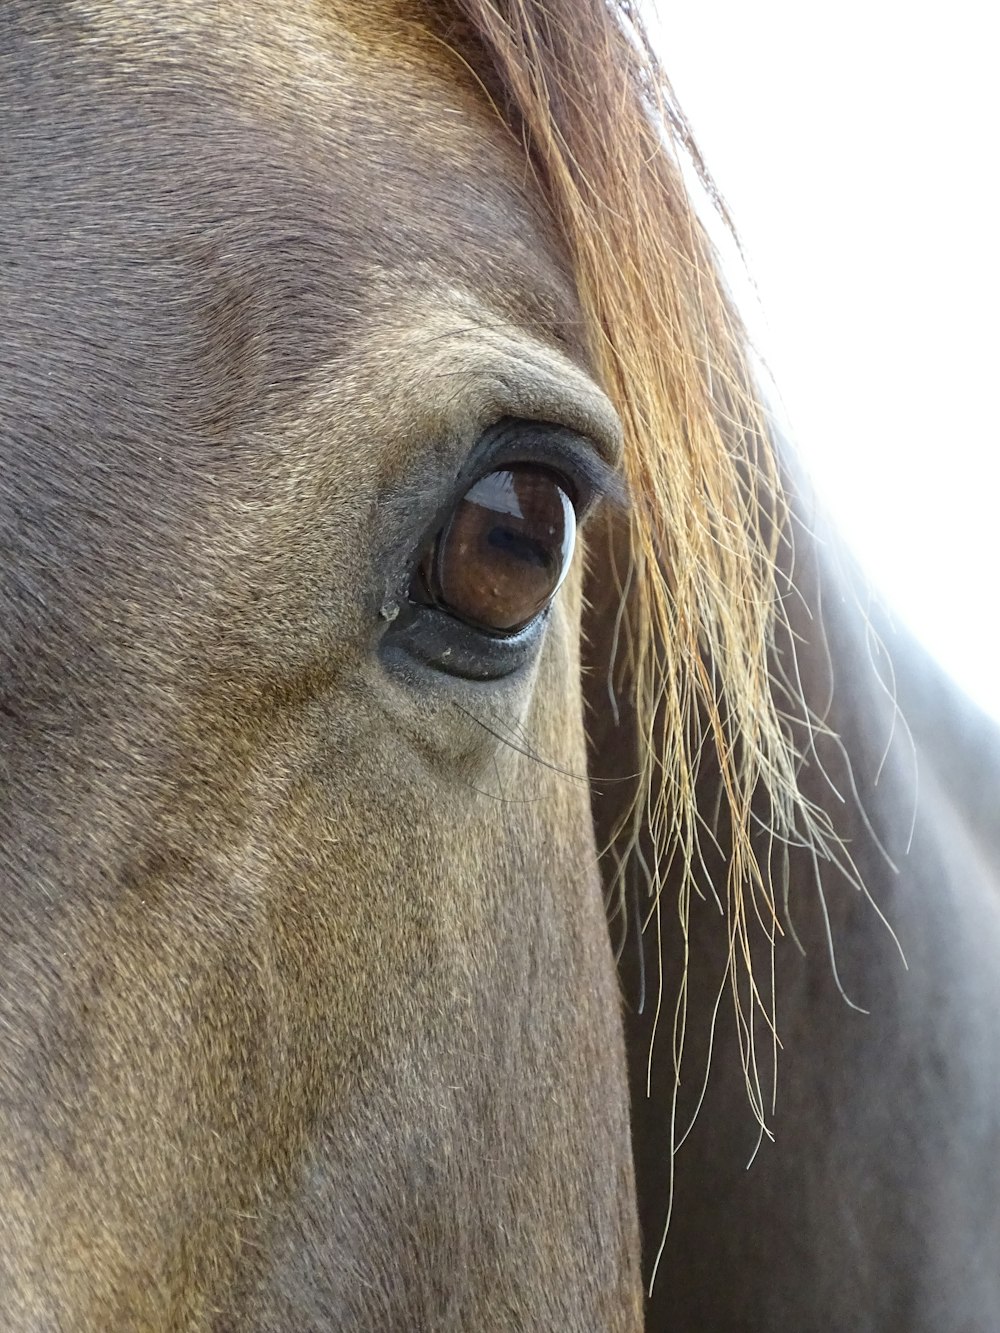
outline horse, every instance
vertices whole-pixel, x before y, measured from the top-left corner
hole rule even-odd
[[[683,156],[712,184],[632,5],[622,0],[275,0],[196,7],[179,0],[8,0],[0,16],[4,134],[0,571],[0,1314],[8,1330],[522,1330],[990,1328],[998,1311],[997,1056],[996,736],[871,609],[820,523],[753,378],[746,338],[683,182]]]

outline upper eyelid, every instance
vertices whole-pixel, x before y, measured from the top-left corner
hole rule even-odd
[[[625,479],[619,468],[612,465],[593,441],[578,431],[558,423],[518,418],[502,418],[484,431],[466,462],[461,480],[471,482],[477,477],[511,462],[532,463],[568,474],[567,478],[577,491],[582,480],[587,499],[604,499],[619,507],[627,506],[628,494]]]

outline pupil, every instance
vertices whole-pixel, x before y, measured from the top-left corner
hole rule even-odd
[[[525,533],[498,526],[491,529],[487,537],[487,545],[503,552],[507,556],[547,571],[551,569],[553,561],[553,552]]]

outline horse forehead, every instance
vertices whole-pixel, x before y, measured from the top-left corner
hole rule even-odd
[[[193,181],[202,185],[207,209],[213,194],[223,190],[238,209],[241,195],[258,207],[268,190],[291,224],[299,206],[306,226],[349,234],[339,250],[343,275],[356,274],[356,286],[375,293],[373,273],[393,275],[398,285],[463,285],[504,318],[515,320],[584,363],[583,323],[561,240],[531,176],[527,161],[469,68],[429,27],[421,0],[255,2],[250,19],[245,5],[226,3],[194,7],[181,0],[78,0],[81,34],[125,95],[162,96],[170,119],[186,99],[196,111],[205,157],[193,150],[189,166]],[[212,137],[232,145],[235,117],[247,134],[231,173],[221,173],[210,164]],[[278,151],[260,148],[270,139]]]

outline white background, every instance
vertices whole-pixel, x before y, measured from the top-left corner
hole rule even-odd
[[[890,0],[840,0],[834,5],[791,0],[659,0],[647,8],[648,28],[713,174],[735,218],[764,315],[750,310],[750,323],[779,389],[798,447],[845,536],[890,604],[979,702],[1000,718],[1000,265],[998,261],[1000,190],[1000,16],[986,0],[954,0],[946,7]]]

